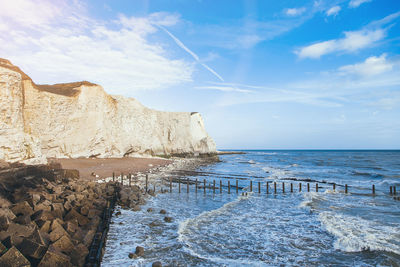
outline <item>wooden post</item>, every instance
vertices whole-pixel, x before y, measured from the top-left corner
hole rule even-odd
[[[156,190],[156,186],[154,182],[153,187],[153,191],[155,194]]]
[[[316,183],[316,192],[318,192],[318,183]]]
[[[335,182],[334,184],[333,182],[333,190],[335,193],[336,186]]]
[[[307,191],[310,192],[310,185],[311,184],[307,183]]]
[[[290,188],[292,194],[293,192],[293,183],[291,183],[291,187]]]
[[[303,184],[299,183],[299,192],[303,191],[302,190],[302,185]]]
[[[222,192],[222,180],[220,180],[220,195]]]
[[[170,193],[172,193],[172,176],[170,179]]]
[[[187,193],[189,193],[189,178],[187,178]]]
[[[181,193],[181,180],[179,177],[178,179],[179,193]]]
[[[198,187],[198,180],[196,177],[195,186],[195,192],[197,195]]]
[[[236,192],[238,195],[238,180],[236,180]]]
[[[123,185],[123,173],[121,173],[121,185]]]
[[[146,173],[145,184],[145,188],[147,194],[148,188],[148,176]]]
[[[393,194],[396,195],[396,186],[393,186]]]
[[[274,194],[276,194],[277,193],[276,182],[274,182]]]
[[[394,194],[393,193],[392,190],[392,186],[390,186],[390,195]]]
[[[132,174],[129,174],[129,187],[131,187]]]
[[[285,182],[282,182],[282,192],[285,193]]]
[[[375,185],[372,185],[372,194],[375,195]]]
[[[250,181],[250,192],[252,192],[252,181]]]
[[[262,183],[258,182],[258,192],[260,195],[261,191],[261,184]]]
[[[206,194],[206,180],[204,178],[204,194]]]
[[[347,195],[348,191],[348,186],[349,185],[345,184],[345,192]]]
[[[230,194],[230,180],[228,180],[228,194]]]
[[[115,173],[113,171],[113,177],[112,175],[113,179],[113,182],[115,182]]]
[[[213,180],[213,192],[215,195],[215,180]]]
[[[266,182],[266,194],[269,194],[269,182]]]

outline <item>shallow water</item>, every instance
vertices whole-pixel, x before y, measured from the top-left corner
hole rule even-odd
[[[398,266],[400,262],[400,201],[395,201],[389,194],[389,186],[396,185],[400,190],[400,151],[249,151],[243,155],[225,155],[220,157],[222,162],[202,167],[198,170],[209,175],[190,176],[189,179],[207,179],[208,184],[216,180],[217,187],[222,179],[223,185],[223,194],[207,189],[205,196],[201,188],[196,194],[193,184],[190,188],[190,193],[186,194],[186,185],[182,185],[180,195],[176,184],[172,193],[160,194],[153,198],[138,212],[122,210],[122,216],[113,218],[102,266],[151,266],[152,262],[160,260],[164,266],[349,266]],[[129,259],[128,255],[138,245],[143,246],[146,251],[144,258]],[[228,179],[223,177],[230,177],[231,186],[235,185],[236,177],[242,190],[237,194],[233,186],[229,195],[227,187]],[[319,192],[315,192],[315,183],[311,183],[311,192],[307,192],[306,179],[317,181],[320,187]],[[166,209],[173,222],[168,224],[163,221],[164,215],[159,214],[159,209]],[[266,181],[277,182],[277,195],[273,194],[273,187],[271,183],[268,196],[266,190]],[[253,180],[253,192],[244,195],[240,193],[250,191],[249,180]],[[376,185],[376,196],[371,195],[371,185]],[[349,194],[343,194],[345,183],[349,186]],[[290,183],[293,183],[294,192],[290,194]],[[258,193],[258,182],[261,182],[261,194]],[[286,192],[282,194],[282,181],[285,185]],[[335,192],[330,183],[337,183]],[[153,212],[146,212],[148,207],[153,208]],[[302,192],[299,192],[299,183],[302,183]],[[148,225],[155,221],[156,227]]]

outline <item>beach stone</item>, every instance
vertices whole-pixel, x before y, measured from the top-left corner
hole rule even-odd
[[[115,216],[117,216],[121,215],[121,212],[119,211],[118,210],[115,214]]]
[[[138,256],[137,255],[133,253],[129,253],[128,256],[130,259],[137,258]]]
[[[11,210],[16,216],[23,215],[29,215],[29,216],[33,214],[34,212],[32,208],[27,201],[23,201],[16,204],[11,208]]]
[[[84,266],[86,257],[89,253],[89,252],[88,248],[84,245],[82,244],[78,244],[72,251],[70,255],[71,261],[72,264],[77,266],[82,267]]]
[[[162,267],[162,263],[159,261],[155,261],[157,262],[152,263],[152,267]]]
[[[144,248],[140,246],[137,246],[135,252],[136,255],[139,256],[143,256],[144,254]]]
[[[32,265],[30,263],[25,257],[17,248],[13,246],[5,253],[0,257],[0,266],[5,267],[27,267]]]
[[[172,217],[170,217],[166,216],[165,218],[164,216],[164,221],[170,223],[168,222],[172,222]]]
[[[162,225],[160,224],[162,223],[158,220],[156,220],[152,222],[148,225],[151,227],[154,227]]]
[[[63,236],[60,238],[55,242],[52,245],[55,249],[68,255],[71,253],[74,248],[74,247],[73,243],[72,243],[70,238],[66,236]]]
[[[38,267],[72,267],[72,265],[70,262],[70,257],[56,250],[54,247],[50,246],[42,259],[39,264]]]
[[[46,247],[43,245],[29,239],[25,238],[24,238],[22,242],[17,246],[20,251],[23,255],[31,257],[37,259],[41,259],[44,255],[46,251]]]
[[[64,218],[65,221],[76,219],[78,222],[80,226],[86,225],[90,221],[86,217],[82,215],[74,209],[71,209],[66,215]]]
[[[154,210],[152,208],[148,208],[147,211],[148,212],[152,212]]]
[[[5,239],[3,239],[2,243],[8,248],[10,248],[14,246],[18,246],[23,241],[23,237],[16,236],[12,236],[8,235]]]
[[[166,214],[167,212],[165,211],[167,210],[161,209],[159,213],[162,214]]]

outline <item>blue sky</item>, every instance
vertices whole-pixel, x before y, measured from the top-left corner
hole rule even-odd
[[[197,111],[202,113],[208,133],[215,139],[218,148],[245,149],[364,149],[369,148],[400,149],[400,0],[230,1],[167,1],[163,0],[153,1],[56,1],[0,0],[0,57],[8,58],[15,64],[20,66],[38,83],[51,83],[87,80],[98,83],[108,92],[136,98],[148,107],[168,111]]]

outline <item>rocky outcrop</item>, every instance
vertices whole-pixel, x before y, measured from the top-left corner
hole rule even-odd
[[[49,157],[65,158],[90,157],[116,157],[140,155],[207,154],[216,152],[216,147],[214,142],[207,134],[200,114],[195,112],[163,112],[150,109],[144,106],[135,99],[108,95],[101,86],[87,82],[49,85],[37,85],[26,74],[6,60],[0,58],[0,158],[10,162],[21,161],[28,163],[42,163]]]

